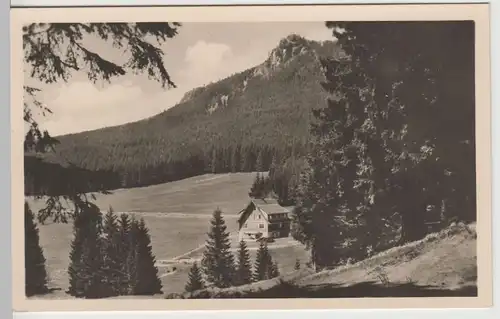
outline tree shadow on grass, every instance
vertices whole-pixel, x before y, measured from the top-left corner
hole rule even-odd
[[[46,289],[41,289],[35,292],[27,291],[25,291],[25,296],[29,298],[30,297],[34,297],[48,295],[57,291],[61,291],[63,289],[59,288],[44,288]]]
[[[301,287],[285,282],[281,282],[280,284],[269,289],[247,292],[241,292],[233,291],[225,293],[220,292],[215,295],[203,294],[199,294],[195,297],[190,297],[195,299],[218,298],[224,299],[229,298],[245,298],[258,299],[265,298],[269,299],[278,298],[352,298],[375,297],[390,297],[394,298],[403,297],[477,297],[477,286],[470,286],[455,290],[429,286],[421,286],[410,283],[384,285],[374,282],[366,282],[355,284],[350,286],[330,285],[313,285]]]

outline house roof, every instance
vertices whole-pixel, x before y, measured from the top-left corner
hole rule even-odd
[[[252,199],[252,201],[255,205],[257,207],[267,214],[269,215],[276,214],[286,213],[290,212],[284,207],[278,204],[277,200],[273,199]]]
[[[283,214],[289,214],[290,212],[289,208],[286,208],[278,204],[277,199],[269,199],[251,199],[250,203],[248,204],[246,208],[242,209],[238,214],[241,214],[237,221],[240,223],[247,218],[250,212],[254,210],[247,209],[253,204],[257,208],[263,213],[265,219],[268,220],[268,215]]]

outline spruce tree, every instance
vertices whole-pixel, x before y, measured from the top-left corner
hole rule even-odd
[[[122,266],[121,261],[122,257],[120,255],[120,234],[117,222],[117,218],[111,207],[110,208],[104,217],[103,226],[103,232],[104,236],[103,241],[103,267],[104,285],[110,295],[120,295],[121,273],[121,268]]]
[[[260,198],[262,194],[262,185],[263,187],[262,180],[263,178],[259,172],[257,172],[253,183],[250,190],[249,195],[252,198]]]
[[[299,259],[296,259],[296,261],[294,267],[295,270],[300,270],[300,265],[301,267]]]
[[[43,250],[40,245],[39,240],[39,231],[34,220],[34,215],[26,201],[25,203],[25,212],[24,216],[25,220],[25,292],[26,296],[31,296],[37,294],[43,294],[48,292],[47,283],[47,274],[45,266],[46,259],[43,254]]]
[[[103,274],[102,241],[101,237],[102,231],[102,217],[98,207],[90,203],[86,203],[86,205],[81,205],[79,210],[75,212],[73,232],[74,236],[71,246],[70,259],[70,264],[68,268],[69,280],[69,284],[68,293],[73,296],[87,298],[96,298],[109,297],[108,292],[103,285]]]
[[[119,289],[119,295],[127,295],[131,294],[133,289],[132,284],[132,279],[135,278],[135,261],[136,255],[135,251],[134,238],[135,234],[130,233],[132,224],[131,220],[127,214],[122,213],[118,221],[118,245],[117,245],[119,264],[120,266],[118,275]]]
[[[135,266],[134,295],[153,295],[162,293],[162,285],[158,275],[158,269],[155,264],[156,264],[155,256],[152,251],[151,242],[148,228],[146,227],[143,217],[138,221],[134,220],[131,233],[137,236],[134,241],[136,251]]]
[[[85,293],[84,297],[90,299],[110,297],[114,295],[113,291],[110,291],[106,283],[105,274],[103,271],[104,267],[104,259],[102,253],[102,246],[103,244],[99,229],[98,227],[92,227],[87,234],[87,236],[83,242],[84,247],[82,251],[83,271],[82,271],[85,288]]]
[[[234,282],[235,272],[234,258],[230,251],[230,244],[229,233],[220,209],[216,209],[211,220],[211,225],[206,242],[205,249],[202,260],[202,266],[208,282],[212,283],[215,287],[223,288],[231,286]]]
[[[197,263],[195,262],[191,268],[188,276],[188,281],[185,287],[185,291],[187,292],[191,292],[199,290],[205,288],[203,281],[202,275]]]
[[[214,174],[218,173],[218,159],[216,146],[212,148],[211,159],[211,163],[210,165],[211,173]]]
[[[313,110],[313,114],[316,120],[311,126],[310,151],[306,158],[306,164],[302,172],[296,194],[296,203],[293,219],[293,236],[312,250],[313,263],[318,270],[341,262],[346,256],[363,258],[363,253],[356,257],[352,254],[362,250],[354,247],[339,249],[346,243],[359,243],[359,241],[349,240],[364,232],[358,229],[363,224],[362,219],[370,211],[371,199],[374,191],[372,162],[367,151],[367,145],[373,146],[379,142],[372,135],[373,125],[366,111],[371,89],[369,83],[360,80],[366,75],[358,60],[339,61],[326,59],[322,61],[326,80],[322,85],[325,90],[335,94],[335,98],[329,98],[325,107]]]
[[[257,158],[256,160],[255,169],[257,172],[261,172],[264,171],[264,163],[263,152],[264,152],[261,148],[258,152]]]
[[[273,261],[272,260],[268,276],[270,279],[278,277],[280,275],[279,268],[277,262]]]
[[[241,149],[240,145],[235,145],[237,146],[233,147],[231,157],[231,172],[235,173],[236,172],[240,171],[240,166],[241,158],[240,160],[241,154]]]
[[[250,146],[245,146],[247,147],[242,148],[242,146],[240,158],[241,156],[241,164],[240,168],[242,172],[251,172],[253,169],[254,164],[253,163],[254,158],[252,152],[252,147]]]
[[[267,243],[261,239],[259,248],[257,252],[254,269],[253,280],[256,281],[266,280],[272,278],[275,273],[277,269],[273,269],[273,261],[268,249]]]
[[[250,259],[250,255],[245,241],[241,240],[239,244],[237,263],[236,282],[237,285],[242,285],[250,283],[252,280],[252,273]]]

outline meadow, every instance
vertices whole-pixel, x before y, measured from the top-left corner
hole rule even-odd
[[[111,195],[96,195],[95,203],[105,212],[111,205],[115,212],[125,212],[144,218],[151,235],[152,245],[163,285],[163,293],[182,292],[187,279],[187,275],[192,262],[200,258],[203,251],[203,245],[207,237],[211,215],[216,207],[221,209],[231,236],[233,250],[237,249],[237,213],[249,203],[248,191],[254,179],[255,173],[235,173],[216,175],[208,174],[174,182],[139,188],[115,190]],[[50,288],[56,289],[49,297],[59,298],[68,297],[64,293],[68,285],[67,269],[69,262],[70,244],[73,236],[71,224],[61,224],[47,223],[39,226],[41,245],[47,260]],[[277,241],[270,245],[271,252],[279,264],[282,272],[292,271],[296,258],[306,261],[307,254],[303,247],[290,238]],[[28,202],[35,211],[43,205],[42,201],[30,198]],[[252,258],[255,258],[256,244],[249,244]]]

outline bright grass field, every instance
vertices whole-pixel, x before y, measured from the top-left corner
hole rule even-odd
[[[179,181],[146,187],[115,190],[111,195],[97,195],[96,204],[105,212],[111,205],[115,212],[132,212],[144,218],[151,235],[153,251],[156,258],[163,286],[163,293],[183,292],[191,262],[199,259],[203,251],[202,247],[207,237],[211,215],[216,208],[221,208],[229,231],[232,232],[232,248],[237,249],[236,227],[237,213],[247,205],[249,200],[248,192],[256,173],[236,173],[218,175],[203,175]],[[72,224],[52,224],[48,223],[44,225],[39,225],[41,246],[43,247],[49,275],[50,288],[56,289],[50,294],[39,298],[69,298],[64,292],[68,285],[67,269],[69,262],[70,243],[72,239]],[[297,257],[304,263],[308,255],[304,248],[291,238],[278,240],[269,246],[282,272],[292,271]],[[39,209],[43,203],[28,199],[30,206],[34,211]],[[255,257],[256,244],[249,244],[252,262]]]

